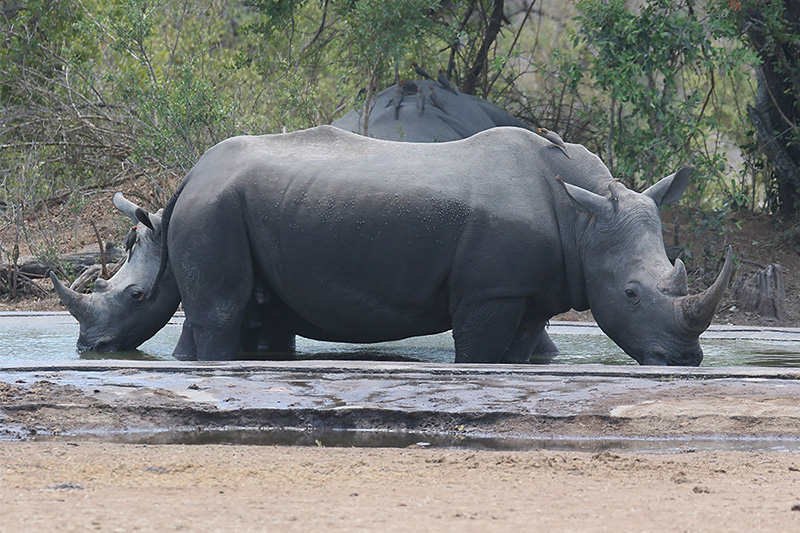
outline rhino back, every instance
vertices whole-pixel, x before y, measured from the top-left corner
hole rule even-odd
[[[438,83],[427,80],[414,80],[409,82],[420,88],[421,92],[405,96],[395,118],[394,100],[396,86],[392,85],[375,95],[375,104],[368,118],[370,137],[395,141],[416,142],[446,142],[467,138],[481,131],[500,126],[514,126],[528,129],[527,125],[498,106],[484,99],[463,93],[456,95],[442,88]],[[362,133],[364,124],[363,109],[353,109],[339,119],[333,121],[332,125],[349,132]],[[426,100],[424,111],[420,114],[417,107],[417,101],[420,97]],[[431,99],[431,91],[436,93],[436,97],[444,109],[437,108]]]

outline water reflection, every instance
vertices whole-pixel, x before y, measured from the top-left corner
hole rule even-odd
[[[79,354],[79,358],[85,360],[128,360],[155,361],[169,359],[173,359],[171,357],[160,354],[155,354],[133,349],[132,351],[116,352],[84,352]]]
[[[0,362],[116,359],[121,360],[172,360],[171,353],[180,335],[180,325],[170,324],[136,351],[117,353],[77,353],[75,346],[79,327],[66,319],[59,321],[52,318],[20,317],[11,319],[3,317],[0,321]],[[294,358],[302,360],[364,360],[451,363],[454,357],[453,341],[449,333],[436,335],[368,345],[358,345],[320,342],[299,338],[297,342],[298,352]],[[703,339],[701,343],[705,354],[703,366],[715,367],[720,366],[800,367],[800,342],[756,340]],[[570,364],[636,365],[635,361],[629,357],[607,337],[601,334],[557,333],[569,329],[552,327],[551,336],[562,352],[552,360],[552,364]],[[272,359],[285,359],[293,357],[286,355]]]

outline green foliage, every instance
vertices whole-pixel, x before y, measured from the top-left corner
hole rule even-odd
[[[258,34],[267,39],[270,38],[275,31],[289,22],[294,14],[296,9],[304,3],[304,0],[247,0],[243,3],[261,15],[257,20],[252,22],[247,26],[247,30]]]
[[[118,55],[112,59],[125,67],[120,71],[109,71],[106,79],[110,82],[112,94],[129,105],[135,114],[137,129],[136,141],[133,147],[134,161],[143,166],[155,166],[183,175],[209,146],[231,134],[234,130],[228,118],[232,115],[232,105],[219,88],[202,72],[200,56],[190,52],[181,58],[167,48],[168,41],[159,42],[155,34],[156,25],[164,25],[169,14],[164,10],[168,3],[150,0],[127,0],[118,5],[111,5],[105,15],[105,24],[100,25],[101,34],[97,37],[109,39]],[[178,43],[182,39],[192,39],[194,35],[190,32],[176,34],[174,43]],[[158,58],[169,58],[166,62]]]
[[[372,95],[376,89],[378,81],[390,60],[397,66],[402,56],[409,48],[412,41],[420,38],[430,23],[427,13],[437,5],[439,1],[425,0],[399,0],[385,3],[381,0],[361,0],[355,3],[344,2],[339,8],[345,17],[345,37],[352,50],[353,68],[365,70],[368,80],[366,94],[366,107],[363,120],[363,130],[365,135],[369,134],[368,121],[372,103]]]
[[[90,37],[77,31],[83,19],[83,14],[72,2],[60,2],[56,0],[32,0],[19,7],[18,11],[14,12],[14,8],[9,9],[10,18],[0,19],[4,30],[0,36],[0,101],[9,104],[28,102],[31,95],[19,81],[23,79],[46,84],[51,88],[53,73],[63,68],[62,57],[69,57],[75,63],[79,64],[97,55],[97,46]]]
[[[737,73],[743,65],[741,51],[719,40],[729,36],[724,26],[714,25],[714,19],[699,16],[693,9],[692,2],[675,2],[667,0],[652,0],[642,5],[638,13],[629,10],[623,0],[581,0],[578,4],[581,14],[577,19],[580,31],[575,40],[584,39],[594,52],[594,58],[586,69],[595,87],[604,94],[608,111],[595,117],[600,129],[608,135],[607,162],[617,176],[631,186],[647,185],[684,163],[694,164],[699,170],[701,188],[720,182],[726,170],[725,155],[707,151],[706,134],[717,127],[717,119],[710,105],[717,89],[717,78],[723,73]]]
[[[686,259],[701,267],[714,266],[730,232],[735,231],[735,211],[746,206],[756,192],[746,189],[746,180],[731,179],[726,140],[745,138],[734,126],[742,127],[742,111],[730,106],[732,96],[742,92],[752,95],[746,88],[749,70],[755,59],[752,53],[738,42],[737,34],[718,12],[701,12],[694,1],[648,0],[634,11],[622,0],[579,0],[574,47],[586,46],[592,54],[586,58],[581,79],[576,71],[561,67],[573,88],[588,81],[593,87],[591,105],[585,114],[601,136],[593,141],[614,175],[633,188],[640,189],[687,163],[697,168],[688,193],[682,202],[688,227],[679,233],[690,236],[689,242],[683,241]],[[722,123],[730,125],[726,132],[719,129]]]
[[[319,124],[322,111],[319,101],[319,95],[318,86],[309,84],[299,69],[294,68],[290,63],[283,61],[278,66],[277,72],[279,76],[273,86],[274,90],[273,96],[276,100],[275,113],[282,129],[293,130],[306,128]]]
[[[353,61],[356,66],[373,65],[380,57],[399,61],[415,40],[421,39],[432,23],[427,14],[439,4],[436,0],[400,0],[389,2],[381,0],[361,0],[357,2],[345,2],[337,3],[338,9],[345,18],[345,37],[352,49]]]

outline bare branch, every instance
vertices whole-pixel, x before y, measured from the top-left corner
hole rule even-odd
[[[504,0],[493,0],[493,7],[487,27],[484,39],[478,51],[477,55],[462,84],[462,91],[468,94],[474,94],[480,74],[486,69],[488,55],[490,47],[494,44],[502,26],[504,15]]]

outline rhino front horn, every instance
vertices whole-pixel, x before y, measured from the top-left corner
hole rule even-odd
[[[706,330],[711,323],[717,308],[723,296],[729,282],[732,270],[732,249],[729,245],[724,265],[713,285],[700,294],[682,297],[679,301],[680,318],[684,327],[690,332],[699,334]]]
[[[60,299],[67,309],[79,322],[89,315],[91,308],[87,299],[87,295],[81,294],[63,285],[55,274],[51,271],[49,276]]]

